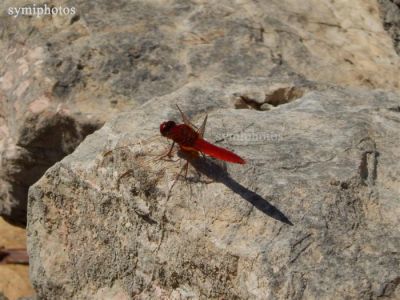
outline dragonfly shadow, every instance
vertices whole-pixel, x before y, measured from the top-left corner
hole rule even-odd
[[[198,172],[203,174],[215,181],[223,184],[246,200],[259,210],[270,217],[275,219],[286,224],[293,226],[293,223],[277,208],[268,202],[268,201],[258,194],[248,189],[230,177],[226,169],[209,159],[203,158],[198,158],[196,159],[188,159],[189,162]]]

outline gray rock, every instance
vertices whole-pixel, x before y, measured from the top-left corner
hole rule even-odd
[[[390,35],[392,39],[395,50],[400,55],[400,0],[378,0],[379,5],[380,3],[380,8],[384,27]]]
[[[0,153],[1,159],[0,182],[0,214],[14,222],[25,224],[27,188],[40,177],[46,169],[72,150],[65,151],[58,143],[50,143],[53,150],[48,161],[43,162],[43,148],[20,145],[24,133],[40,135],[40,130],[53,132],[52,141],[62,139],[63,135],[70,136],[71,144],[75,146],[118,112],[130,110],[156,96],[166,95],[192,82],[201,82],[203,86],[211,86],[214,80],[248,82],[243,90],[264,94],[271,92],[268,86],[260,86],[267,81],[289,88],[295,86],[301,90],[311,82],[392,89],[398,89],[400,85],[398,73],[400,62],[380,19],[378,3],[351,2],[347,3],[325,1],[294,3],[264,1],[232,3],[232,1],[205,2],[181,1],[113,1],[103,0],[95,2],[58,0],[57,5],[76,9],[76,15],[28,16],[7,16],[8,9],[32,5],[25,1],[7,1],[0,3],[1,11],[5,12],[1,17],[0,67],[2,71],[0,79]],[[71,134],[69,126],[52,126],[53,116],[61,111],[68,120],[76,125],[78,134]]]
[[[0,290],[0,300],[8,300],[8,299]]]
[[[243,89],[235,82],[222,88],[187,86],[170,95],[156,98],[137,110],[120,115],[84,141],[75,152],[54,165],[29,191],[28,234],[32,281],[40,297],[84,299],[90,298],[147,299],[163,298],[288,299],[365,299],[382,297],[399,298],[400,259],[399,206],[399,112],[400,98],[398,94],[371,90],[335,88],[308,91],[299,99],[277,106],[273,111],[235,110],[228,108],[233,91]],[[198,125],[209,111],[206,139],[219,145],[233,150],[248,161],[245,165],[221,165],[208,158],[193,160],[187,180],[180,179],[170,188],[181,168],[178,162],[155,160],[156,155],[168,149],[168,144],[157,136],[160,121],[179,118],[175,101]]]
[[[155,30],[135,34],[135,29],[129,30],[119,28],[117,22],[121,16],[105,13],[110,7],[99,5],[94,6],[82,1],[74,2],[62,1],[58,4],[64,7],[76,6],[78,14],[73,16],[46,16],[41,18],[24,16],[3,16],[1,20],[2,24],[2,37],[0,66],[2,70],[0,81],[0,215],[12,223],[25,226],[28,187],[38,180],[48,168],[68,154],[89,134],[101,127],[103,123],[116,113],[136,106],[152,96],[161,95],[171,91],[181,84],[185,77],[184,67],[177,58],[178,52],[169,46],[170,42],[164,38],[162,33],[154,27],[154,20],[143,20],[142,26],[151,26]],[[133,4],[125,6],[129,1],[121,1],[120,9],[137,21],[144,17],[144,11],[151,12],[151,7]],[[8,8],[27,6],[23,1],[5,1],[0,4],[1,11],[7,12]]]
[[[60,0],[57,5],[76,8],[77,15],[27,16],[6,16],[7,8],[31,5],[23,1],[1,1],[0,86],[0,214],[24,226],[27,194],[29,188],[28,229],[32,279],[39,299],[210,298],[298,299],[303,298],[399,298],[399,156],[399,57],[396,52],[397,0],[383,7],[376,1],[130,1],[126,0],[106,1]],[[193,161],[188,180],[173,181],[182,168],[178,162],[157,161],[153,158],[169,147],[166,142],[156,137],[160,121],[178,117],[175,102],[198,124],[209,113],[206,137],[211,141],[235,151],[249,162],[245,165],[226,165],[204,159]],[[90,136],[106,122],[105,127]]]

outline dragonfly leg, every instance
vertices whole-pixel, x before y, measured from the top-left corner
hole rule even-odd
[[[107,157],[109,157],[114,151],[122,149],[127,148],[130,146],[128,145],[124,146],[117,147],[111,150],[109,150],[103,153],[102,156],[103,156],[101,161],[100,165],[103,167],[105,163]]]
[[[212,179],[206,180],[201,180],[202,175],[201,171],[200,173],[197,169],[195,169],[198,177],[199,179],[199,181],[198,182],[206,184],[209,184],[214,182],[216,181]]]
[[[119,176],[117,180],[117,183],[118,189],[120,184],[122,178],[123,178],[129,175],[133,174],[133,170],[131,169],[125,172],[121,175]]]
[[[172,153],[175,143],[175,141],[174,141],[171,146],[168,152],[165,154],[160,155],[157,159],[158,160],[160,160],[166,157],[168,157],[170,161],[171,159],[172,161],[171,156],[172,158]]]
[[[127,144],[122,146],[119,146],[109,150],[105,151],[102,155],[104,157],[106,157],[113,153],[114,151],[123,149],[128,148],[131,146],[138,145],[142,145],[142,141],[140,139],[139,141],[132,143]],[[146,142],[151,141],[155,138],[159,138],[158,134],[157,136],[152,137],[146,140],[148,141]]]
[[[173,148],[175,144],[175,142],[174,140],[167,154],[168,158],[169,157],[173,156],[171,155]]]
[[[186,162],[184,167],[185,169],[185,179],[187,179],[188,168],[189,166],[189,162]]]
[[[181,175],[184,169],[185,170],[186,168],[186,172],[187,174],[188,162],[186,162],[184,166],[181,169],[175,178],[173,182],[169,188],[169,191],[168,189],[166,200],[168,200],[170,196],[172,190],[174,186],[178,180]]]
[[[209,180],[208,180],[199,181],[206,184],[209,184],[215,182],[215,180],[211,179]],[[204,159],[206,160],[207,158],[205,154],[203,152],[199,151],[203,158]],[[200,180],[202,175],[196,168],[195,168],[196,171],[199,178]]]

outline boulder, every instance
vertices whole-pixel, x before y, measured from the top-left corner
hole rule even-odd
[[[267,111],[229,108],[232,101],[230,92],[241,88],[235,83],[216,89],[188,86],[170,95],[156,98],[135,111],[121,114],[85,140],[73,153],[52,167],[29,191],[28,233],[32,281],[40,298],[115,299],[187,299],[284,299],[361,298],[399,297],[399,263],[400,259],[399,206],[399,110],[400,98],[398,94],[372,90],[335,88],[310,90],[301,97]],[[158,127],[161,121],[180,119],[175,100],[196,125],[200,125],[205,115],[209,111],[206,139],[237,153],[247,161],[246,165],[222,164],[210,158],[187,158],[176,152],[172,161],[156,158],[168,149],[168,143],[158,135]],[[191,164],[186,178],[178,177],[186,158]]]
[[[26,203],[29,188],[28,233],[31,277],[39,299],[208,298],[399,298],[399,166],[399,90],[400,86],[396,12],[398,1],[185,1],[80,1],[60,0],[57,5],[76,9],[73,15],[22,16],[1,15],[0,73],[0,214],[23,227],[26,222]],[[244,165],[226,164],[207,158],[192,159],[174,151],[173,161],[157,160],[157,156],[168,150],[168,143],[159,136],[159,123],[180,117],[175,104],[179,105],[198,126],[208,113],[207,140],[236,152],[248,162]],[[6,0],[0,4],[4,13],[9,8],[27,6],[26,2]],[[188,158],[191,167],[185,179],[183,165]],[[43,1],[32,5],[49,5]]]
[[[71,13],[37,16],[17,15],[16,8],[45,8],[47,2],[28,4],[23,1],[3,1],[0,6],[3,11],[11,14],[1,16],[2,37],[0,66],[2,70],[0,81],[0,214],[10,221],[24,226],[26,222],[26,200],[28,188],[52,165],[73,150],[82,140],[117,113],[132,109],[154,97],[168,94],[191,82],[201,82],[206,86],[217,78],[242,81],[252,77],[260,81],[271,80],[290,89],[294,81],[312,81],[373,88],[399,89],[399,58],[396,53],[397,37],[396,1],[339,2],[323,1],[307,1],[295,4],[287,1],[275,2],[225,1],[203,2],[193,1],[136,1],[120,0],[111,2],[104,0],[95,2],[61,0],[57,5]],[[49,141],[48,147],[29,142],[38,138]],[[253,86],[246,89],[254,93]]]

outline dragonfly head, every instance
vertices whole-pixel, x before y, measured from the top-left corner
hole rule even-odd
[[[165,121],[167,122],[163,122],[160,126],[160,132],[162,136],[168,136],[168,134],[172,128],[176,126],[176,123],[173,121]]]

